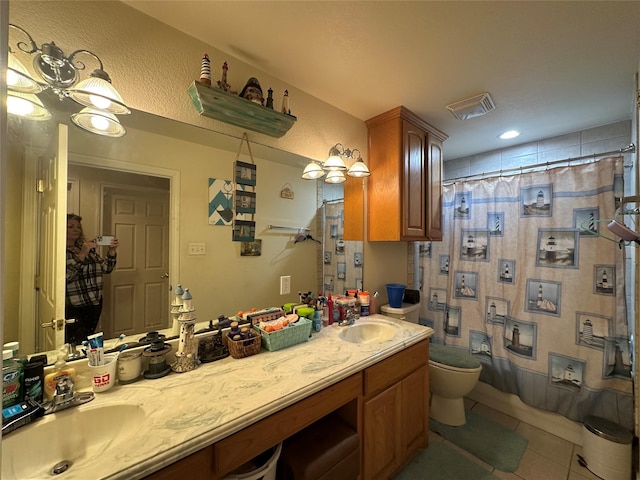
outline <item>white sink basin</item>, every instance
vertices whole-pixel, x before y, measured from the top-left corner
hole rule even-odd
[[[72,472],[75,464],[83,463],[96,458],[101,452],[115,447],[142,427],[145,416],[144,410],[137,405],[125,404],[102,405],[94,407],[88,404],[86,406],[74,407],[55,413],[47,415],[27,426],[22,427],[2,438],[2,479],[7,479],[55,478],[51,471],[62,462],[68,462],[68,471]]]
[[[399,331],[399,327],[392,322],[381,320],[356,320],[355,324],[344,328],[339,335],[344,340],[353,343],[378,343],[387,341],[393,339]]]

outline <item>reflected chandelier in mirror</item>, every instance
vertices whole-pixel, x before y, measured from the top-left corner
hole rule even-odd
[[[18,58],[15,51],[9,48],[7,73],[7,112],[11,114],[38,121],[51,119],[51,114],[35,94],[49,88],[61,99],[68,97],[86,108],[70,115],[72,120],[79,127],[96,134],[112,137],[121,137],[126,133],[116,116],[131,113],[118,92],[111,84],[111,79],[105,71],[101,60],[97,55],[86,49],[76,50],[67,57],[61,49],[52,42],[42,44],[39,48],[29,33],[17,25],[9,24],[10,29],[17,31],[27,38],[28,42],[19,41],[15,44],[18,50],[28,55],[33,55],[33,67],[41,80],[35,80],[24,65]],[[75,57],[82,55],[92,57],[100,65],[86,79],[79,81],[79,72],[85,69],[86,65]]]

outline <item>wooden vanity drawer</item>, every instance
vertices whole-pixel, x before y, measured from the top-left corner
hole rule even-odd
[[[364,372],[363,393],[366,398],[376,394],[396,383],[418,368],[428,363],[429,339],[426,339],[368,368]]]

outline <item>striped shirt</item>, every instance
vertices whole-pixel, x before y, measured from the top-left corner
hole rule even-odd
[[[83,261],[70,249],[67,247],[66,256],[66,305],[81,306],[98,305],[102,299],[103,275],[111,273],[115,267],[116,263],[116,256],[111,256],[107,255],[106,259],[101,258],[93,248]]]

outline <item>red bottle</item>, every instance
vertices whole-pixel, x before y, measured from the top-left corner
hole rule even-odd
[[[327,303],[328,317],[328,325],[332,325],[334,320],[333,302],[332,297],[330,292],[328,295]]]

